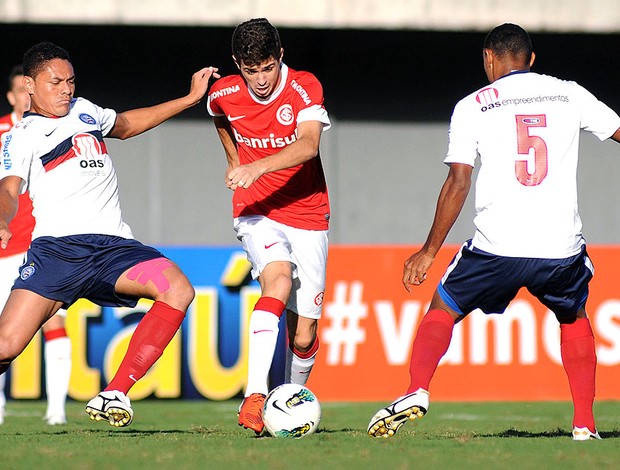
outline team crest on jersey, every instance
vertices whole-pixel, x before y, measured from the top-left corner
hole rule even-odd
[[[27,279],[33,275],[35,271],[35,268],[33,264],[26,266],[21,270],[20,277],[23,281]]]
[[[88,114],[86,113],[83,113],[79,114],[79,119],[83,122],[90,125],[94,125],[96,122],[94,118]]]
[[[294,119],[293,107],[289,104],[284,104],[277,110],[276,117],[278,121],[283,125],[289,125],[293,123]]]

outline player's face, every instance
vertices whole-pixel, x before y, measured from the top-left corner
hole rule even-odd
[[[250,66],[243,63],[238,64],[240,71],[248,86],[258,98],[265,100],[269,99],[280,83],[281,73],[281,61],[271,58],[258,65]]]
[[[30,108],[30,97],[24,85],[24,77],[20,75],[13,78],[11,89],[7,93],[7,99],[18,117],[21,118],[26,111]]]
[[[25,76],[25,86],[31,96],[31,112],[43,115],[49,117],[62,117],[68,114],[71,100],[75,90],[75,77],[73,68],[71,63],[62,59],[53,59],[46,63],[43,69],[34,77]]]

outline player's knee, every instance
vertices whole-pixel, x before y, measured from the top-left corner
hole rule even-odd
[[[571,313],[561,312],[563,313],[559,313],[555,313],[556,318],[560,324],[573,324],[579,318],[578,312]]]
[[[179,310],[186,311],[193,300],[195,296],[195,289],[186,277],[183,276],[172,281],[169,288],[164,292],[159,294],[154,300],[161,301]]]
[[[0,336],[0,373],[5,371],[13,360],[18,356],[21,351],[16,342],[12,338],[8,338],[4,336]]]
[[[187,278],[185,278],[176,284],[173,289],[178,300],[176,300],[187,307],[191,304],[195,297],[195,289]]]
[[[275,288],[279,291],[285,294],[286,298],[290,294],[292,287],[292,280],[290,276],[283,274],[281,274],[274,278],[273,283]]]
[[[315,332],[309,331],[297,331],[293,340],[294,349],[300,352],[306,352],[310,350],[314,345],[316,340],[316,336]]]

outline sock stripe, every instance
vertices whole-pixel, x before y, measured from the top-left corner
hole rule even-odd
[[[260,310],[272,313],[279,318],[281,317],[285,309],[285,304],[277,298],[264,296],[259,298],[255,305],[254,310]]]
[[[63,328],[59,328],[45,332],[44,333],[44,337],[45,341],[51,341],[60,338],[67,337],[66,331],[64,327]]]
[[[300,351],[293,346],[291,349],[292,349],[293,353],[294,354],[301,359],[308,359],[314,356],[317,352],[319,348],[320,340],[319,342],[319,337],[317,334],[313,343],[311,347],[308,351],[304,352]]]

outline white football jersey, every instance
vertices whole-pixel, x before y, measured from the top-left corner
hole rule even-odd
[[[448,153],[444,163],[462,163],[474,166],[476,158],[480,156],[480,167],[475,186],[476,230],[472,243],[479,249],[502,256],[538,258],[565,258],[576,254],[585,242],[581,234],[582,224],[578,211],[577,188],[577,170],[580,129],[591,132],[601,140],[609,138],[620,126],[620,116],[577,83],[531,72],[514,72],[463,98],[455,107],[450,124]]]
[[[77,98],[72,101],[69,113],[62,118],[49,118],[35,114],[28,114],[2,138],[2,166],[0,170],[0,178],[11,175],[19,176],[24,182],[23,191],[28,190],[33,201],[33,213],[36,223],[32,238],[43,236],[55,237],[80,234],[101,234],[133,238],[130,228],[122,219],[118,195],[117,177],[103,139],[110,131],[115,123],[116,112],[110,109],[104,109],[82,98]]]

